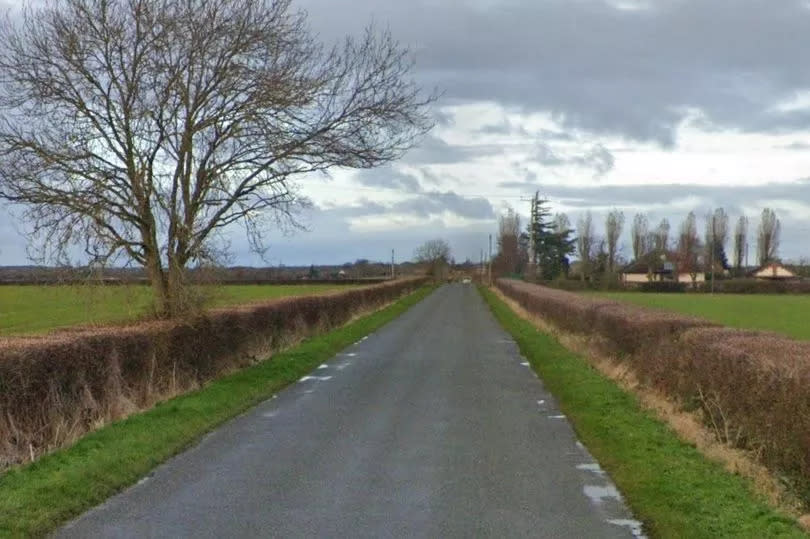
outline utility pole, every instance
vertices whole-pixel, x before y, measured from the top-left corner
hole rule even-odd
[[[488,282],[491,287],[492,283],[492,236],[493,235],[489,234],[489,238],[488,271]]]
[[[710,293],[713,294],[714,292],[714,286],[715,266],[714,262],[716,246],[716,238],[715,234],[716,226],[716,219],[714,214],[712,215],[711,246],[711,254],[710,258],[711,262],[711,278]]]
[[[484,251],[485,250],[481,249],[480,254],[480,262],[481,266],[480,267],[480,275],[481,281],[483,284],[485,271],[484,268],[485,268],[484,263]]]
[[[536,233],[536,208],[537,200],[536,196],[531,199],[530,228],[529,260],[533,267],[535,263]]]
[[[391,280],[395,279],[395,254],[394,249],[392,249],[391,254]]]

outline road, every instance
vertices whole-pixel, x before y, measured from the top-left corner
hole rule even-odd
[[[392,323],[349,348],[294,385],[208,435],[199,444],[161,466],[141,482],[67,525],[57,535],[63,537],[527,537],[630,537],[641,532],[611,482],[580,443],[552,397],[521,356],[514,341],[499,326],[472,285],[446,285]]]

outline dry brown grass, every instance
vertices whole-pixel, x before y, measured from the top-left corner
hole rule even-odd
[[[727,471],[749,479],[754,490],[765,498],[773,506],[795,517],[804,528],[810,531],[810,515],[801,516],[804,504],[792,491],[787,488],[782,480],[761,462],[761,454],[755,451],[742,449],[733,445],[735,441],[722,433],[716,426],[710,427],[711,421],[706,417],[705,406],[694,411],[685,410],[681,400],[645,382],[626,358],[608,351],[616,348],[600,333],[587,334],[565,331],[547,318],[527,309],[518,301],[506,295],[496,287],[492,291],[517,314],[545,332],[554,335],[562,345],[586,358],[598,370],[625,390],[635,395],[642,406],[668,425],[682,441],[694,446],[709,459],[722,464]],[[688,329],[698,335],[709,335],[724,328]],[[743,340],[752,337],[752,332],[738,332]],[[756,346],[769,346],[760,340]]]

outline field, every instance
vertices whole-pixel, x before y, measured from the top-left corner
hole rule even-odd
[[[710,295],[706,294],[664,294],[629,292],[597,293],[597,295],[604,298],[634,303],[639,305],[679,312],[700,317],[726,325],[739,328],[763,330],[781,333],[797,339],[810,340],[810,326],[807,322],[807,314],[810,310],[810,295],[745,295],[723,294]]]
[[[95,285],[50,286],[0,286],[0,335],[34,334],[58,328],[80,325],[123,322],[137,319],[148,315],[151,299],[151,288],[140,285],[101,286]],[[202,287],[198,289],[205,299],[206,306],[214,307],[225,306],[290,296],[317,294],[338,288],[345,289],[354,285],[315,284],[311,285],[233,285]]]

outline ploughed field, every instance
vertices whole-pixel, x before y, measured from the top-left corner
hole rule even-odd
[[[72,326],[132,321],[149,316],[152,293],[147,285],[73,285],[21,286],[0,286],[0,336],[39,333],[54,329]],[[318,294],[339,289],[344,290],[357,285],[334,284],[288,285],[230,285],[197,287],[194,291],[200,294],[208,307],[220,307],[286,297]]]
[[[595,294],[601,297],[638,304],[644,306],[679,312],[700,317],[732,327],[770,331],[781,333],[797,339],[810,340],[810,324],[807,317],[810,312],[810,295],[794,295],[714,294],[681,294],[626,292],[608,292]]]

